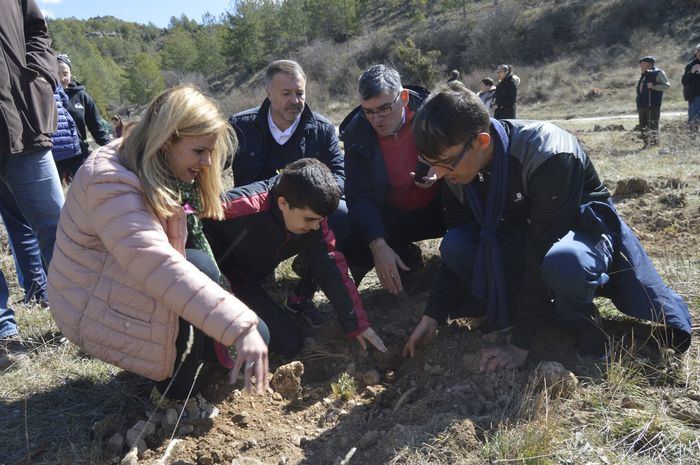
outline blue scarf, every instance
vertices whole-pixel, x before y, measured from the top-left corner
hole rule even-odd
[[[492,118],[491,125],[495,131],[493,160],[491,162],[492,172],[485,210],[472,183],[465,185],[466,196],[472,211],[481,228],[480,239],[473,270],[472,291],[475,296],[482,301],[487,301],[487,316],[489,324],[494,328],[505,328],[508,324],[508,307],[501,249],[498,243],[497,231],[503,212],[507,193],[508,175],[509,139],[501,122]]]

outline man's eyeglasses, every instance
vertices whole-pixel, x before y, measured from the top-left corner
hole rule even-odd
[[[364,115],[367,119],[371,119],[375,116],[387,117],[392,113],[394,104],[396,103],[402,92],[403,91],[399,91],[399,92],[391,103],[385,104],[375,110],[367,109],[363,107],[362,108]]]
[[[420,161],[429,165],[433,167],[439,167],[452,171],[457,167],[464,157],[475,139],[480,133],[475,134],[465,142],[464,146],[461,152],[452,159],[432,160],[427,159],[421,155],[418,157]]]

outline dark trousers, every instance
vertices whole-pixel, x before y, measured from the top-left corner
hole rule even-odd
[[[269,331],[269,348],[270,352],[286,356],[291,356],[296,354],[301,350],[303,335],[300,328],[287,311],[274,301],[260,283],[233,290],[236,296],[256,313],[260,319],[264,321]]]
[[[182,318],[179,318],[179,329],[175,344],[177,353],[173,377],[164,380],[156,383],[157,390],[171,399],[185,399],[192,388],[192,395],[199,393],[200,389],[200,378],[197,373],[204,361],[217,362],[213,339],[205,334],[199,329]],[[207,253],[194,249],[187,249],[186,253],[187,259],[216,283],[219,281],[220,272],[214,260]],[[267,342],[269,338],[264,320],[259,315],[260,319],[258,330]],[[189,352],[184,358],[190,336],[192,332],[192,342]]]
[[[645,146],[652,145],[658,145],[659,141],[659,131],[660,107],[647,107],[643,108],[638,108],[639,123],[640,129]]]
[[[442,264],[437,276],[431,293],[429,307],[441,307],[445,309],[450,318],[475,317],[484,315],[486,310],[486,302],[479,301],[471,291],[474,264],[480,239],[480,227],[474,223],[468,223],[449,229],[445,234],[440,246]],[[502,223],[497,230],[498,241],[500,245],[508,303],[514,303],[517,296],[518,288],[525,266],[525,254],[527,231],[527,225]],[[511,309],[515,306],[509,305]]]
[[[59,175],[60,180],[67,185],[71,183],[77,171],[84,162],[88,156],[82,155],[78,155],[73,157],[57,161],[56,160],[56,165]]]
[[[406,265],[410,268],[412,260],[412,253],[413,243],[422,240],[442,237],[445,233],[445,225],[441,199],[439,194],[429,205],[421,209],[407,212],[384,206],[381,211],[385,229],[387,233],[386,242],[399,256]],[[354,279],[357,285],[368,271],[372,269],[374,265],[373,256],[367,242],[363,241],[358,233],[354,233],[348,240],[345,247],[341,250],[345,255],[353,274]]]
[[[213,339],[206,335],[200,330],[183,319],[179,317],[179,331],[176,340],[176,349],[177,353],[174,376],[156,383],[157,390],[171,399],[185,399],[192,388],[192,395],[199,393],[201,388],[201,377],[197,376],[197,372],[204,361],[217,362],[213,344]],[[191,331],[193,335],[192,343],[189,353],[183,358]]]
[[[612,259],[613,250],[611,239],[605,235],[571,231],[550,247],[543,260],[540,270],[543,280],[554,296],[555,319],[564,326],[575,327],[582,323],[581,316],[585,317],[589,316],[592,302],[599,287],[609,281],[607,271]],[[450,316],[474,316],[483,314],[484,303],[475,304],[476,300],[471,293],[471,282],[476,251],[480,240],[480,228],[475,224],[465,224],[449,230],[446,234],[440,248],[443,264],[455,275],[463,280],[461,286],[457,281],[448,286],[443,285],[439,288],[446,292],[450,290],[464,299],[461,307],[455,306]],[[501,245],[506,285],[508,292],[509,306],[513,308],[517,307],[516,297],[518,289],[514,286],[519,282],[525,267],[525,245],[527,230],[523,227],[502,227],[498,231],[498,240]],[[481,312],[475,308],[481,304]]]

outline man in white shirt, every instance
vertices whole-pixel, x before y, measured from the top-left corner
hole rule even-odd
[[[345,180],[344,157],[335,127],[324,116],[312,111],[306,103],[306,75],[298,63],[291,60],[278,60],[269,64],[264,75],[266,98],[260,106],[233,115],[229,120],[238,135],[239,147],[232,164],[235,186],[241,186],[273,177],[287,165],[302,158],[317,158],[329,167],[343,194]],[[310,301],[316,286],[302,276],[306,276],[304,260],[296,261],[295,271],[303,278],[287,302],[287,307],[293,312],[303,313],[315,325],[323,320]],[[336,246],[340,251],[350,232],[350,228],[345,201],[343,196],[336,211],[328,217],[329,225],[335,236]]]

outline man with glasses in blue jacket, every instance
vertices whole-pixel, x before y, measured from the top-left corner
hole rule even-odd
[[[427,177],[426,172],[416,175],[419,154],[411,126],[413,115],[429,93],[423,88],[403,86],[398,71],[382,64],[372,66],[362,73],[358,81],[359,106],[348,115],[340,126],[341,138],[345,145],[346,195],[350,221],[353,231],[351,244],[343,248],[357,284],[373,266],[383,287],[393,294],[398,294],[403,288],[400,272],[416,268],[421,263],[420,250],[413,242],[431,238],[441,237],[445,232],[440,195],[440,183]]]
[[[492,119],[477,96],[460,84],[452,83],[429,97],[416,114],[413,124],[417,145],[439,179],[443,179],[464,208],[461,222],[447,231],[440,247],[442,263],[423,317],[406,343],[404,355],[413,356],[417,347],[433,338],[439,324],[454,316],[486,317],[490,329],[514,326],[508,345],[483,349],[480,364],[482,371],[490,372],[519,367],[525,363],[535,336],[550,318],[574,333],[579,354],[602,358],[609,348],[609,342],[593,300],[597,295],[609,298],[618,310],[630,316],[655,322],[654,329],[660,343],[679,351],[687,351],[691,340],[691,320],[687,305],[680,296],[666,286],[637,238],[619,215],[591,160],[574,135],[550,123],[535,121]]]

